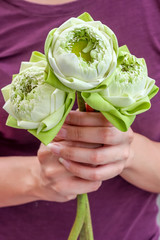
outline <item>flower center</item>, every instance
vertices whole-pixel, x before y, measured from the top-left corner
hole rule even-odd
[[[104,44],[102,40],[94,31],[94,30],[84,26],[80,28],[76,28],[65,35],[65,43],[63,42],[61,46],[62,48],[67,50],[69,52],[73,53],[80,59],[88,64],[92,64],[95,60],[101,60],[104,53],[104,48],[105,50]]]
[[[29,69],[27,69],[22,72],[15,77],[12,83],[11,94],[11,101],[12,103],[15,107],[17,113],[20,110],[27,108],[29,109],[33,107],[32,104],[26,104],[32,99],[34,99],[34,93],[39,84],[40,85],[43,84],[44,80],[43,76],[44,72],[42,68],[32,67]]]
[[[74,43],[72,47],[72,53],[76,54],[77,57],[81,57],[87,62],[91,62],[92,59],[90,55],[90,51],[86,52],[83,51],[84,48],[85,50],[86,46],[87,48],[88,42],[87,40],[79,40],[79,41]]]

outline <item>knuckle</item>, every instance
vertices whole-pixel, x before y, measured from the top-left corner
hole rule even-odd
[[[123,170],[124,166],[123,168],[123,164],[118,164],[116,167],[115,171],[115,175],[119,175]]]
[[[58,194],[61,195],[63,195],[63,190],[61,184],[59,182],[55,182],[52,186],[53,190]]]
[[[93,151],[92,152],[91,159],[91,163],[95,164],[93,165],[98,165],[102,164],[103,158],[103,154],[102,154],[97,150]]]
[[[95,169],[91,175],[90,177],[92,181],[101,181],[101,175],[97,169]]]
[[[102,137],[102,140],[104,144],[108,143],[108,133],[107,128],[102,128],[100,133]]]
[[[134,135],[132,130],[130,128],[128,132],[128,138],[130,144],[133,140]]]
[[[115,128],[113,127],[106,127],[101,130],[102,138],[104,144],[112,144],[114,142],[115,132]]]
[[[83,121],[82,112],[77,111],[75,115],[75,121],[76,125],[82,125]]]
[[[43,164],[46,160],[51,154],[50,150],[49,152],[48,149],[48,148],[42,144],[41,145],[37,152],[37,156],[40,163]]]
[[[71,200],[76,199],[77,196],[75,195],[66,195],[65,198],[66,201],[70,201]]]
[[[95,165],[99,164],[100,160],[99,159],[99,155],[97,151],[92,151],[91,159],[91,163],[93,163]]]
[[[46,178],[51,179],[53,177],[54,173],[54,172],[53,168],[49,167],[45,167],[43,170],[43,172]]]
[[[73,138],[76,140],[81,140],[82,136],[82,134],[80,128],[76,127],[73,129]]]
[[[70,172],[71,172],[76,176],[81,177],[82,172],[80,170],[78,167],[74,167],[70,166]]]
[[[64,149],[62,152],[62,156],[68,160],[74,160],[74,152],[72,148],[68,148],[70,149]]]
[[[128,147],[126,147],[123,152],[122,156],[122,160],[126,160],[125,161],[129,158],[129,152],[130,152]]]
[[[98,181],[94,183],[92,189],[92,191],[97,191],[100,187],[102,184],[102,182],[100,181]]]

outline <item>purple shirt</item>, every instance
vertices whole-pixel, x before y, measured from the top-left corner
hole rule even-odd
[[[75,2],[56,6],[46,6],[25,2],[22,0],[1,0],[0,7],[0,21],[1,25],[0,30],[0,88],[10,83],[12,74],[17,73],[21,62],[29,60],[32,51],[37,50],[43,52],[45,38],[51,29],[57,27],[72,16],[76,17],[85,11],[89,12],[95,20],[99,20],[110,27],[117,35],[120,46],[125,44],[129,47],[130,51],[138,57],[144,57],[148,66],[149,76],[155,79],[160,87],[160,73],[159,69],[160,55],[160,33],[159,22],[160,24],[159,4],[157,0],[137,0],[131,1],[125,0],[121,1],[111,0],[87,0],[83,1],[79,0]],[[157,210],[156,199],[157,195],[142,190],[130,184],[119,176],[104,182],[100,189],[96,192],[89,194],[92,216],[95,240],[158,240],[159,230],[156,222]],[[2,208],[0,210],[0,240],[26,240],[30,239],[39,240],[66,240],[72,225],[75,216],[76,208],[76,201],[72,201],[65,203],[60,203],[40,201],[17,206]],[[26,131],[14,129],[5,126],[7,115],[2,108],[4,101],[0,93],[0,153],[2,156],[13,155],[35,155],[39,145],[39,141]],[[152,107],[149,111],[138,116],[133,124],[133,130],[148,137],[153,140],[160,141],[160,103],[160,95],[158,94],[152,101]]]

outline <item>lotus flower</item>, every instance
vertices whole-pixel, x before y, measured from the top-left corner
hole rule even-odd
[[[5,104],[3,107],[9,114],[8,125],[13,126],[18,128],[27,129],[32,133],[38,137],[41,141],[47,144],[54,138],[59,129],[57,127],[57,132],[50,134],[49,130],[53,130],[61,121],[60,128],[63,123],[68,112],[66,114],[66,99],[68,98],[69,94],[61,90],[57,89],[45,82],[46,69],[47,63],[43,54],[42,56],[42,60],[35,62],[22,62],[19,73],[13,76],[12,83],[3,88],[2,91],[5,100]],[[74,102],[69,106],[69,111],[72,106]],[[46,131],[47,135],[43,136]],[[70,98],[74,99],[74,95]],[[64,120],[61,122],[62,118]],[[49,138],[47,137],[49,133]]]
[[[121,57],[123,57],[123,61],[118,66],[116,69],[116,73],[109,86],[103,91],[101,93],[102,96],[113,105],[116,107],[121,107],[119,108],[127,107],[142,99],[143,99],[149,94],[155,83],[156,82],[152,78],[148,77],[147,67],[144,59],[142,58],[137,58],[133,55],[128,52],[122,51],[121,52]]]
[[[118,45],[116,37],[112,30],[103,24],[99,21],[93,21],[90,16],[89,21],[84,21],[86,13],[82,17],[76,18],[71,18],[61,25],[58,29],[54,29],[49,32],[45,45],[45,54],[48,60],[51,69],[54,74],[60,82],[68,88],[79,91],[86,91],[91,90],[97,88],[104,80],[108,80],[114,71],[116,67],[117,63],[117,59]],[[51,84],[55,84],[55,81],[52,82]]]
[[[96,110],[101,112],[113,125],[122,131],[127,131],[130,126],[134,120],[137,114],[147,111],[151,106],[150,99],[155,96],[158,91],[158,87],[155,85],[155,81],[148,76],[147,67],[144,59],[138,58],[131,54],[126,46],[119,47],[119,53],[116,70],[113,78],[109,85],[103,90],[101,92],[89,93],[82,92],[82,96],[86,103]]]

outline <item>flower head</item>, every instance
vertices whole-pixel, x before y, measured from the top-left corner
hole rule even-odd
[[[20,73],[14,76],[12,83],[7,88],[9,92],[9,98],[6,102],[3,108],[13,117],[17,120],[17,125],[19,128],[30,129],[37,129],[37,132],[43,131],[47,131],[55,126],[61,119],[63,115],[64,111],[64,105],[66,93],[51,86],[44,81],[44,71],[46,66],[46,62],[41,62],[29,64],[24,62],[22,63]],[[52,121],[46,123],[46,118],[54,114],[56,112],[58,112],[58,118],[54,119],[53,117]]]
[[[113,125],[122,131],[127,131],[130,126],[133,122],[137,114],[147,111],[151,107],[150,99],[154,97],[158,91],[158,87],[155,85],[155,80],[148,77],[147,67],[145,63],[145,60],[141,58],[137,58],[131,54],[126,46],[119,47],[119,54],[117,62],[118,64],[113,78],[109,85],[105,89],[100,92],[96,92],[90,93],[83,92],[82,96],[87,104],[91,106],[94,109],[101,112]]]
[[[60,82],[64,85],[71,89],[81,91],[85,91],[90,90],[97,87],[101,83],[109,77],[114,71],[116,67],[117,61],[117,51],[118,47],[117,40],[113,32],[109,28],[98,21],[89,21],[87,22],[81,19],[75,18],[71,18],[60,26],[58,29],[55,29],[50,32],[47,38],[45,46],[45,52],[50,66],[52,70]]]
[[[116,107],[121,107],[121,108],[129,106],[134,103],[147,96],[153,87],[156,81],[148,77],[148,74],[146,65],[144,59],[140,58],[136,58],[133,54],[132,56],[129,52],[123,52],[122,50],[121,54],[121,58],[123,55],[123,61],[117,66],[115,75],[110,84],[105,90],[101,92],[101,95],[112,104]]]

